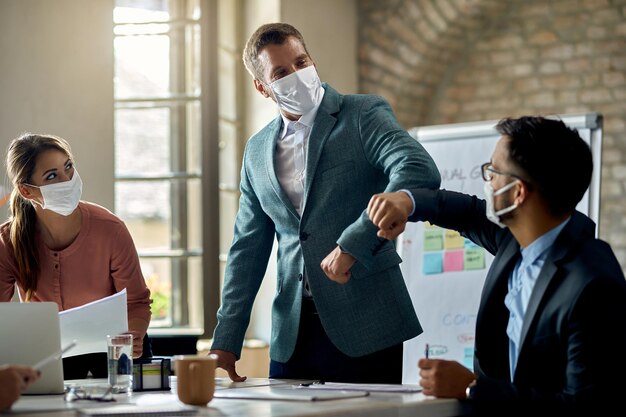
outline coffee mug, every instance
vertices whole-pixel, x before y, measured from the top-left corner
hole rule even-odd
[[[174,364],[177,381],[177,393],[179,400],[186,404],[193,405],[205,405],[211,401],[213,397],[215,388],[215,371],[217,363],[217,355],[212,354],[208,355],[178,355],[173,357]]]

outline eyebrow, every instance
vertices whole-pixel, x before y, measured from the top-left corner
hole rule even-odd
[[[303,53],[299,55],[294,59],[294,62],[303,59],[310,59],[310,57],[307,53]],[[279,66],[272,68],[271,74],[272,76],[279,70],[285,67],[281,65],[282,66]]]
[[[56,172],[57,170],[57,168],[51,168],[53,169],[46,170],[42,175],[44,178],[50,173]],[[63,164],[64,166],[68,164],[68,162],[71,162],[71,158],[68,158]]]

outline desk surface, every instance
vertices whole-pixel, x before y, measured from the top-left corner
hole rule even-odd
[[[199,416],[218,416],[223,417],[236,416],[275,417],[310,416],[373,416],[382,417],[393,416],[397,417],[406,416],[442,417],[461,416],[469,412],[467,406],[456,400],[434,399],[419,393],[381,393],[371,392],[368,397],[319,401],[244,400],[236,399],[215,398],[205,407],[197,407]],[[172,390],[164,392],[136,392],[131,395],[115,395],[116,403],[101,403],[89,401],[82,401],[66,403],[62,395],[35,396],[23,396],[12,408],[8,414],[18,414],[22,416],[42,416],[63,417],[76,416],[76,410],[83,408],[106,407],[125,404],[134,404],[139,414],[142,408],[161,405],[165,407],[180,404],[176,395],[176,378],[172,377]],[[309,381],[279,380],[272,380],[260,378],[252,378],[242,383],[233,383],[226,378],[216,378],[216,390],[229,389],[239,389],[267,391],[269,386],[287,388],[294,384]],[[67,381],[73,384],[105,384],[106,380],[85,380],[83,381]]]

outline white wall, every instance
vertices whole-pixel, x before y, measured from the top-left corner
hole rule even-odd
[[[112,20],[113,0],[0,0],[0,153],[4,159],[9,141],[24,131],[55,134],[67,139],[72,147],[84,185],[83,198],[113,209],[113,65]],[[3,159],[1,179],[3,184],[8,184]],[[2,222],[6,217],[6,212],[0,212]]]
[[[315,62],[322,81],[327,82],[341,93],[356,93],[358,86],[357,59],[357,31],[356,0],[246,0],[244,8],[244,42],[262,24],[280,21],[291,24],[301,32],[305,40],[308,50]],[[269,342],[271,333],[271,305],[276,289],[276,243],[265,276],[253,310],[250,326],[246,335],[250,338],[256,338]],[[245,90],[244,120],[246,136],[245,140],[252,134],[260,129],[278,114],[276,106],[270,99],[263,98],[253,87],[251,77],[247,75]]]
[[[284,0],[282,3],[281,20],[294,26],[300,31],[304,38],[309,52],[315,62],[321,80],[328,83],[341,93],[346,94],[358,93],[357,46],[357,13],[356,0]]]

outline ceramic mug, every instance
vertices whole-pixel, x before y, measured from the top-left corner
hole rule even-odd
[[[215,373],[217,362],[217,355],[212,354],[208,355],[178,355],[173,357],[176,379],[177,377],[177,394],[180,401],[186,404],[193,405],[205,405],[211,401],[213,397],[215,389]]]

